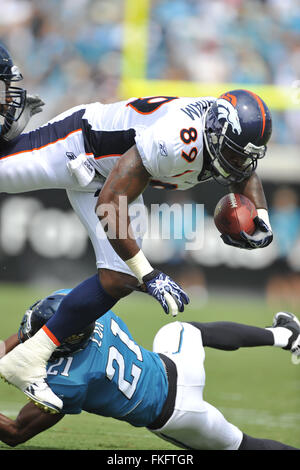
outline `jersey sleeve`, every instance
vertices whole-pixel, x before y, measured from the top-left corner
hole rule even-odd
[[[156,178],[173,176],[182,172],[189,170],[194,163],[197,157],[203,151],[203,128],[202,121],[199,119],[196,124],[189,122],[183,117],[177,115],[180,119],[176,120],[176,116],[171,120],[167,116],[158,120],[152,125],[146,128],[136,130],[136,134],[135,141],[144,166],[150,175]]]

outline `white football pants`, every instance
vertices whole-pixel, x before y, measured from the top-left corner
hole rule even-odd
[[[200,330],[190,324],[181,322],[173,322],[162,327],[154,338],[153,351],[168,356],[177,366],[177,392],[174,412],[168,421],[162,428],[152,431],[160,437],[182,448],[208,450],[237,450],[242,442],[243,432],[227,421],[220,411],[210,404],[203,400],[203,391],[205,384],[205,373],[204,364],[205,354]]]

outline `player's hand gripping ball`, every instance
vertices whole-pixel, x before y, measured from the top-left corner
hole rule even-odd
[[[225,244],[239,248],[251,250],[268,246],[273,241],[273,235],[271,229],[262,219],[258,217],[257,211],[253,203],[248,198],[241,194],[230,193],[222,198],[217,205],[215,210],[214,217],[215,225],[221,233],[221,238]]]

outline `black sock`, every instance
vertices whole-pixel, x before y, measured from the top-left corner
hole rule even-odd
[[[64,298],[57,311],[46,324],[47,327],[59,342],[68,337],[79,332],[88,325],[96,320],[110,309],[118,300],[110,296],[103,288],[97,275],[95,275],[84,281],[76,287]]]
[[[266,439],[264,439],[254,438],[245,434],[243,434],[243,439],[240,446],[238,450],[300,450],[296,448],[289,446],[277,441]]]
[[[223,350],[235,350],[241,347],[270,346],[274,345],[274,337],[271,331],[266,329],[242,324],[231,322],[212,322],[208,323],[190,322],[190,323],[201,331],[203,344],[205,346]]]

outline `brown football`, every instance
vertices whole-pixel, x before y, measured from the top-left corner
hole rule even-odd
[[[220,200],[216,206],[214,213],[214,221],[216,226],[220,233],[229,235],[235,239],[240,239],[240,232],[244,231],[250,235],[254,234],[255,228],[255,224],[253,219],[257,216],[257,211],[253,202],[243,195],[236,193],[229,193],[220,199]]]

